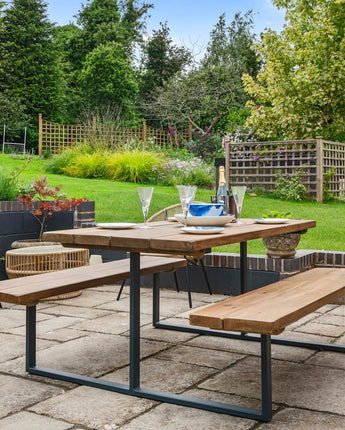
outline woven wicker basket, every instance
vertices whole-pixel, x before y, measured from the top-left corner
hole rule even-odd
[[[18,249],[10,250],[6,252],[6,271],[9,278],[13,278],[33,275],[37,274],[50,272],[89,265],[89,250],[85,249],[65,248],[61,245],[53,245],[51,246],[43,246],[29,247]],[[75,297],[81,294],[82,290],[50,297],[43,300],[60,300]]]

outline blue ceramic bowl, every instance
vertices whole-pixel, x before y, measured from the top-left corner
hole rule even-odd
[[[223,214],[223,210],[224,206],[221,204],[191,204],[189,210],[189,214],[192,216],[222,216]]]

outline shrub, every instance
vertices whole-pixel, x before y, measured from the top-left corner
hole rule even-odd
[[[282,200],[299,201],[303,199],[305,195],[307,190],[305,186],[300,182],[301,180],[300,176],[301,172],[296,172],[296,176],[291,176],[284,178],[281,173],[276,174],[276,178],[275,189],[273,193],[274,196]]]
[[[7,172],[5,169],[1,168],[0,171],[0,200],[3,201],[7,201],[16,200],[17,197],[19,193],[19,190],[18,183],[12,172]]]
[[[163,155],[159,153],[149,151],[131,150],[132,151],[124,150],[110,155],[107,160],[106,173],[107,177],[118,181],[138,183],[146,183],[155,182],[155,172],[161,171],[161,166],[164,161]]]
[[[223,156],[223,148],[221,138],[215,135],[202,140],[192,140],[186,144],[186,149],[192,153],[195,157],[199,157],[205,161],[209,163],[213,162],[215,158]]]
[[[61,174],[65,173],[64,170],[68,166],[73,163],[73,161],[80,155],[87,154],[91,154],[95,151],[92,146],[88,144],[79,144],[75,146],[66,150],[59,154],[54,155],[46,164],[45,169],[47,172],[55,174]]]
[[[63,167],[63,172],[70,176],[76,177],[87,178],[105,178],[107,170],[106,167],[106,162],[108,155],[100,152],[96,152],[92,154],[81,154],[73,157],[73,161],[64,168]]]
[[[215,180],[215,172],[214,167],[208,165],[198,158],[194,158],[190,160],[171,160],[165,163],[157,174],[157,181],[163,185],[175,185],[179,184],[186,185],[195,185],[205,187],[213,185]]]

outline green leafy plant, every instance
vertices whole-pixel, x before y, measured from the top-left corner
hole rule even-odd
[[[19,194],[19,186],[18,177],[28,166],[31,162],[33,158],[29,158],[25,164],[21,166],[17,166],[14,170],[10,172],[1,166],[0,169],[0,201],[9,201],[16,200]]]
[[[336,168],[334,167],[333,167],[324,174],[323,181],[323,201],[328,201],[333,199],[334,197],[330,191],[329,190],[329,184],[332,177],[335,176],[336,172]]]
[[[13,179],[13,174],[9,172],[8,173],[5,169],[1,168],[0,171],[0,200],[3,201],[9,201],[14,200],[17,198],[19,190],[17,181]]]
[[[300,171],[296,171],[296,175],[292,176],[285,177],[280,173],[276,174],[276,178],[275,189],[273,193],[274,196],[282,200],[298,201],[302,201],[307,191],[306,187],[302,184],[300,176],[302,172]]]
[[[265,218],[290,218],[292,217],[292,213],[290,211],[282,212],[274,210],[272,211],[271,211],[266,214],[262,214],[262,217]]]

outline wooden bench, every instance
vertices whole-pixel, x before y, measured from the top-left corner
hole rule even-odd
[[[0,281],[0,302],[4,302],[29,306],[35,305],[39,300],[54,296],[94,287],[100,286],[105,284],[119,282],[130,277],[130,259],[124,259],[105,263],[63,270],[55,272],[44,273],[27,277],[16,278]],[[143,256],[140,261],[140,276],[163,272],[170,272],[187,265],[186,260],[182,258],[169,258],[153,256]]]
[[[276,335],[280,333],[290,324],[296,321],[345,294],[345,269],[337,268],[314,268],[314,269],[292,276],[283,280],[227,300],[207,306],[201,309],[191,312],[189,318],[190,324],[216,330],[242,332],[241,338],[246,338],[246,333],[261,334],[262,403],[261,420],[270,421],[272,414],[271,359],[271,335]],[[301,346],[317,349],[326,349],[345,353],[345,346],[313,343],[285,340],[280,343],[278,338],[277,343],[287,344],[293,346]]]

